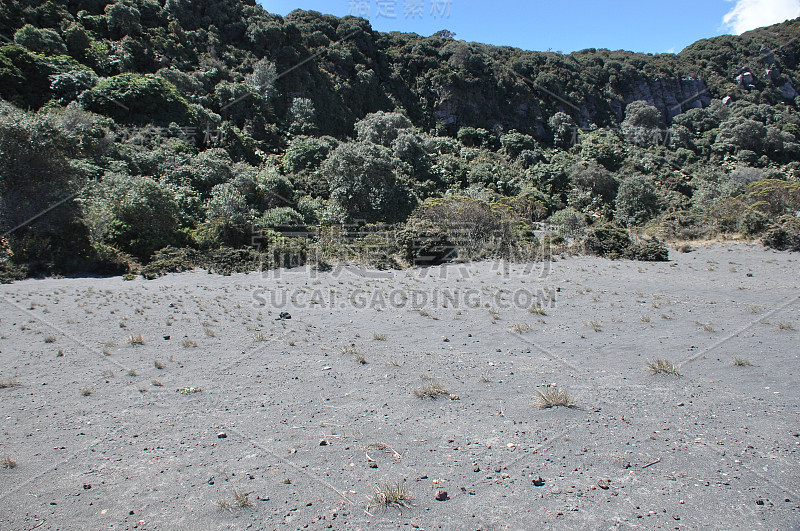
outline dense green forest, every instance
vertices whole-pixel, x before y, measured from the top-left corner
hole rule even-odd
[[[740,236],[758,238],[774,248],[800,250],[800,117],[795,82],[799,79],[800,19],[743,34],[699,41],[675,55],[589,49],[569,54],[528,51],[461,41],[446,29],[432,36],[375,32],[366,20],[297,10],[284,17],[270,14],[252,0],[9,0],[0,4],[0,263],[5,279],[37,274],[102,273],[155,273],[199,265],[220,271],[353,259],[384,268],[445,260],[496,257],[532,259],[575,248],[610,257],[665,260],[664,241]]]

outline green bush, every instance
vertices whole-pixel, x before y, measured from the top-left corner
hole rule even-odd
[[[629,252],[629,257],[641,261],[663,262],[669,260],[669,251],[660,241],[653,240],[634,243]]]
[[[272,228],[276,229],[292,227],[300,228],[305,226],[305,219],[299,212],[289,207],[280,207],[266,210],[256,223],[259,228]]]
[[[628,232],[623,229],[611,226],[603,226],[591,229],[588,233],[585,243],[585,249],[587,253],[602,257],[613,259],[625,258],[629,256],[633,243]]]
[[[348,223],[355,221],[364,221],[368,223],[383,222],[393,223],[404,220],[412,210],[416,202],[407,184],[397,178],[395,171],[395,162],[390,151],[382,146],[366,142],[343,143],[336,148],[322,166],[321,173],[330,184],[330,201],[328,207],[328,215],[333,222]]]
[[[590,229],[585,242],[585,249],[587,253],[611,259],[619,259],[624,258],[643,261],[668,261],[668,250],[659,240],[647,240],[635,243],[632,240],[628,231],[624,229],[609,225]]]
[[[294,140],[291,145],[287,148],[283,158],[283,164],[285,171],[291,174],[312,171],[318,169],[322,163],[327,157],[332,149],[336,147],[337,141],[330,137],[315,138],[307,137],[302,137]]]
[[[151,74],[140,74],[126,73],[105,79],[81,95],[80,101],[86,109],[111,117],[119,123],[169,125],[172,121],[182,126],[197,126],[197,117],[195,113],[173,85],[164,79]]]
[[[442,227],[427,219],[410,218],[396,234],[397,245],[405,260],[414,265],[435,265],[452,258],[455,252],[455,247],[448,239],[447,233],[442,231]]]
[[[26,24],[14,34],[14,42],[32,51],[48,55],[67,54],[67,48],[61,37],[56,31],[49,29],[35,27],[30,24]]]
[[[399,113],[388,113],[381,111],[370,114],[355,124],[358,140],[382,145],[387,147],[390,146],[399,135],[401,131],[412,127],[410,120],[405,116]]]
[[[108,244],[134,256],[142,261],[147,261],[156,250],[172,245],[179,245],[185,242],[179,230],[180,226],[179,218],[180,210],[172,190],[165,187],[151,178],[110,173],[105,175],[102,180],[91,188],[84,202],[86,219],[94,240]]]
[[[768,228],[763,240],[765,246],[779,250],[800,251],[800,217],[787,215],[782,217]]]
[[[620,184],[615,204],[616,208],[615,217],[618,221],[627,226],[642,225],[654,217],[658,212],[658,198],[655,187],[645,176],[636,175],[625,179]]]

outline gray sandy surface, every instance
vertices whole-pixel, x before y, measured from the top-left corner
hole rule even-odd
[[[0,529],[609,529],[800,529],[800,366],[798,356],[800,279],[797,254],[776,253],[751,244],[713,244],[685,254],[672,250],[670,263],[643,263],[578,257],[531,265],[485,262],[388,273],[341,266],[325,273],[304,269],[223,277],[197,272],[127,282],[120,278],[28,280],[0,287],[0,381],[19,383],[0,389],[0,457],[9,456],[17,466],[0,469]],[[370,498],[386,483],[405,486],[409,507],[373,507]],[[571,392],[578,407],[537,409],[535,391],[555,388]],[[680,377],[649,374],[646,363],[660,357],[680,365]],[[418,398],[413,391],[434,382],[448,389],[436,399]],[[235,507],[234,492],[247,493],[252,507]],[[734,357],[746,358],[752,365],[734,366]],[[434,499],[438,490],[447,491],[447,500]],[[539,302],[544,314],[528,311]]]

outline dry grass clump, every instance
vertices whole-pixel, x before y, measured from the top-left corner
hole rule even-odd
[[[54,343],[56,340],[57,339],[53,336],[48,336],[44,338],[44,342],[49,344],[50,343]]]
[[[80,393],[82,397],[83,396],[90,396],[92,393],[92,389],[87,387],[88,388],[83,388]]]
[[[154,367],[157,369],[162,370],[165,368],[165,364],[163,362],[156,360],[154,362]]]
[[[395,484],[386,484],[375,488],[375,492],[370,498],[370,502],[369,507],[389,507],[406,508],[410,507],[410,497],[405,485]]]
[[[544,316],[548,315],[547,314],[545,309],[539,304],[535,304],[528,309],[528,313],[533,314]]]
[[[198,346],[198,343],[195,341],[187,338],[182,341],[182,346],[185,348],[193,348]]]
[[[363,365],[367,364],[367,361],[364,355],[360,354],[358,355],[357,355],[352,359],[356,362]]]
[[[133,346],[142,345],[144,345],[144,340],[142,335],[136,335],[138,336],[130,335],[128,338],[128,343]]]
[[[778,327],[781,330],[787,330],[791,331],[795,330],[794,324],[790,323],[780,323]]]
[[[2,389],[20,386],[21,385],[16,376],[14,376],[4,380],[0,380],[0,389]]]
[[[735,357],[733,360],[733,365],[739,367],[752,366],[752,364],[748,359],[740,357]]]
[[[17,464],[15,460],[9,456],[4,456],[0,461],[0,467],[6,469],[11,469],[16,468]]]
[[[232,512],[234,507],[242,508],[249,507],[253,505],[248,496],[254,492],[252,491],[246,492],[240,492],[234,488],[234,501],[230,502],[227,500],[218,500],[213,503],[221,510],[227,510]]]
[[[419,398],[428,398],[435,399],[439,397],[439,395],[449,395],[449,390],[441,384],[432,380],[428,380],[428,383],[422,387],[413,390],[414,395]]]
[[[546,409],[560,406],[568,408],[573,408],[577,407],[574,397],[566,391],[553,387],[543,390],[537,390],[534,404],[540,409]]]
[[[373,339],[377,341],[383,341],[387,340],[387,334],[377,333],[375,335],[374,333]]]
[[[509,330],[513,333],[523,333],[532,330],[532,326],[530,324],[524,323],[518,323],[513,325],[513,327]]]
[[[647,369],[654,374],[667,374],[669,375],[680,376],[680,367],[669,360],[663,359],[656,359],[647,362]]]
[[[352,346],[346,346],[348,347],[344,347],[341,349],[341,353],[345,355],[356,355],[358,354],[358,350],[356,347]]]

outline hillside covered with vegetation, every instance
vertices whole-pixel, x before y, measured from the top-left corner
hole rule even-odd
[[[598,255],[656,260],[667,257],[662,242],[734,235],[759,238],[775,248],[800,250],[800,115],[798,109],[800,19],[747,33],[699,41],[675,55],[589,49],[566,55],[463,42],[446,30],[431,36],[374,32],[366,20],[298,10],[283,18],[266,12],[252,0],[10,0],[0,4],[0,264],[7,278],[29,274],[161,272],[200,265],[219,271],[352,259],[381,266],[491,257],[533,259],[557,250],[581,248]],[[546,236],[536,230],[543,222],[556,230]]]

